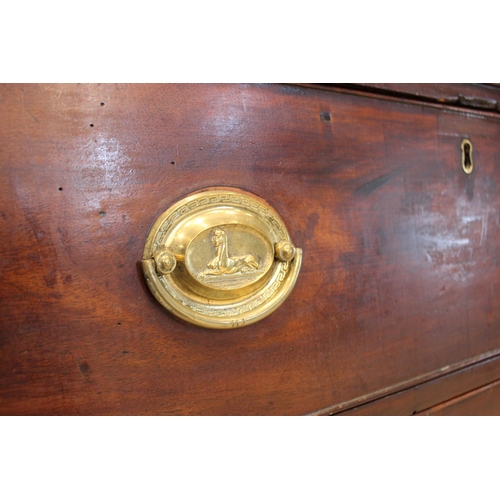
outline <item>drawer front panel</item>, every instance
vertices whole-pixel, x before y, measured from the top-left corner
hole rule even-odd
[[[6,85],[0,90],[0,177],[2,253],[0,302],[1,350],[1,409],[2,413],[151,414],[304,414],[359,398],[500,348],[500,195],[500,121],[491,114],[342,93],[277,85]],[[140,264],[145,240],[152,223],[167,208],[190,192],[212,186],[229,186],[249,191],[268,201],[282,217],[295,245],[303,249],[302,268],[293,292],[279,309],[257,324],[220,332],[181,323],[155,301],[144,281]],[[461,167],[461,141],[465,136],[473,144],[474,172],[466,176]]]

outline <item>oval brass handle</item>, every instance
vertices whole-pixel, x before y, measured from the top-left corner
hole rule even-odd
[[[294,247],[282,220],[273,208],[257,196],[235,188],[216,187],[189,195],[166,210],[155,222],[146,240],[142,263],[144,274],[148,285],[155,298],[167,309],[180,318],[196,325],[211,328],[236,328],[253,323],[267,316],[283,303],[293,288],[300,270],[302,251]]]

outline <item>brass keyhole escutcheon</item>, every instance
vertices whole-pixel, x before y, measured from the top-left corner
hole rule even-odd
[[[472,143],[467,139],[463,139],[461,144],[462,152],[462,167],[463,171],[467,174],[471,174],[473,170],[474,166],[473,167],[472,152],[473,148],[472,147]]]
[[[259,197],[237,188],[215,187],[194,193],[173,205],[156,220],[147,237],[142,262],[143,271],[148,285],[155,298],[168,310],[185,321],[207,328],[236,328],[253,323],[267,316],[283,303],[293,288],[300,269],[302,252],[293,245],[283,221],[274,209]]]

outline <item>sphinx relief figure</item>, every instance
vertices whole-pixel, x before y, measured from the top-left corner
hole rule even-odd
[[[230,256],[229,252],[228,237],[226,231],[220,228],[216,228],[211,235],[211,241],[215,250],[215,256],[207,265],[206,269],[199,273],[199,277],[211,276],[230,275],[241,273],[249,273],[260,269],[261,265],[258,259],[253,254],[247,254],[240,256]]]

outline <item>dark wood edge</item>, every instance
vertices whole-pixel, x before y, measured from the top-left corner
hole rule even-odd
[[[358,86],[354,84],[313,84],[291,83],[290,85],[329,92],[333,92],[353,95],[381,100],[424,106],[443,110],[444,109],[462,113],[465,111],[470,114],[492,118],[500,119],[500,110],[483,109],[473,106],[463,105],[454,101],[447,103],[438,102],[437,100],[423,97],[412,94],[398,93],[386,91],[378,91],[373,88]]]
[[[496,112],[500,114],[500,93],[497,88],[483,84],[438,84],[424,83],[420,84],[402,83],[352,83],[350,84],[324,84],[327,86],[339,86],[345,88],[350,88],[397,97],[403,97],[416,100],[422,102],[430,102],[455,105],[462,108],[477,108]]]
[[[483,392],[488,391],[500,385],[500,379],[493,382],[480,387],[472,391],[470,391],[457,397],[453,398],[438,405],[434,406],[416,414],[415,416],[428,416],[438,412],[448,407],[452,406],[476,396]]]
[[[408,380],[356,398],[340,403],[325,408],[309,414],[312,416],[329,416],[337,414],[349,409],[379,400],[388,396],[394,395],[410,388],[441,378],[445,376],[480,363],[489,359],[500,355],[500,348],[499,348],[468,359],[441,368],[413,378]]]

